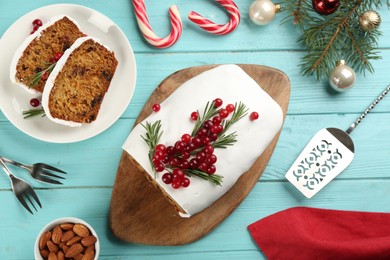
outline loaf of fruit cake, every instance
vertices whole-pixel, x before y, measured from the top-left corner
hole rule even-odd
[[[160,190],[163,197],[173,204],[181,217],[188,218],[206,209],[232,188],[239,178],[248,171],[269,145],[280,130],[283,122],[283,113],[279,104],[260,87],[246,72],[236,65],[229,64],[219,66],[204,72],[185,82],[157,107],[153,106],[154,112],[140,123],[136,125],[128,137],[122,148],[138,163],[149,182]]]
[[[97,118],[102,102],[117,68],[118,62],[114,53],[102,44],[97,39],[90,37],[81,37],[66,51],[53,70],[47,81],[42,97],[42,105],[48,118],[54,122],[70,126],[81,126],[82,123],[90,123]]]
[[[80,30],[75,20],[67,16],[59,16],[53,18],[42,26],[34,33],[27,37],[17,50],[11,63],[10,73],[11,81],[16,84],[22,87],[30,93],[43,92],[44,86],[46,82],[48,75],[54,66],[57,59],[79,38],[85,36]]]

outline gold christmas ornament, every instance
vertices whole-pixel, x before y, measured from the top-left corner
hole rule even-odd
[[[376,11],[370,10],[362,14],[359,18],[359,22],[361,27],[365,32],[369,32],[378,28],[381,22],[381,18],[379,14]]]

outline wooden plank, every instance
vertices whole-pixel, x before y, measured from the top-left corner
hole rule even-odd
[[[278,211],[295,206],[306,206],[323,208],[353,210],[376,212],[390,212],[390,206],[387,199],[389,194],[390,180],[357,180],[341,181],[337,180],[332,182],[311,199],[306,199],[289,182],[261,182],[257,184],[249,195],[229,218],[204,238],[191,244],[173,247],[146,246],[120,242],[111,235],[107,222],[109,205],[112,191],[110,188],[71,188],[52,190],[38,190],[37,193],[43,204],[43,209],[39,212],[32,216],[20,206],[10,191],[0,191],[0,231],[0,259],[32,259],[34,241],[41,228],[48,222],[59,217],[74,216],[83,219],[92,225],[96,230],[102,245],[101,252],[102,259],[107,258],[146,257],[150,259],[159,259],[163,256],[169,257],[177,255],[184,256],[189,259],[196,259],[200,257],[211,259],[217,252],[223,252],[227,256],[248,252],[258,252],[259,257],[254,254],[250,254],[253,259],[261,259],[261,254],[257,247],[252,240],[247,230],[249,224]],[[28,232],[20,232],[24,229]]]
[[[83,5],[94,9],[103,13],[109,17],[120,26],[132,44],[135,51],[140,52],[159,53],[182,52],[216,52],[274,50],[297,50],[301,49],[295,41],[300,34],[299,29],[290,24],[280,24],[284,14],[277,15],[274,21],[266,26],[258,26],[251,22],[249,16],[248,12],[251,1],[238,1],[236,2],[241,12],[241,21],[239,26],[233,33],[223,36],[218,36],[212,35],[201,30],[187,19],[187,15],[189,11],[194,10],[217,23],[226,23],[228,20],[228,16],[221,7],[209,1],[195,1],[177,0],[173,3],[168,1],[146,2],[146,6],[149,16],[151,25],[158,36],[165,37],[171,31],[168,14],[168,9],[171,4],[178,5],[183,21],[183,33],[180,39],[173,47],[162,50],[157,50],[146,43],[140,34],[133,12],[133,8],[130,1],[124,0],[116,0],[115,4],[108,5],[104,2],[92,2],[88,0],[79,0],[72,3]],[[41,2],[32,1],[28,2],[21,0],[2,0],[2,19],[4,22],[0,23],[0,36],[10,26],[15,19],[15,17],[19,17],[30,11],[43,6]],[[379,10],[382,20],[381,28],[383,32],[389,31],[390,25],[390,20],[389,11],[385,5]],[[382,36],[380,39],[380,48],[388,48],[390,45],[390,38]],[[46,4],[52,4],[52,1]]]
[[[121,119],[105,132],[94,138],[79,143],[69,144],[52,144],[39,141],[28,136],[19,131],[8,122],[0,122],[0,139],[2,143],[0,149],[2,155],[29,163],[41,161],[60,167],[68,172],[67,180],[63,183],[67,187],[102,186],[113,186],[116,171],[122,151],[121,147],[133,125],[135,119]],[[390,132],[389,113],[371,113],[364,120],[354,131],[352,135],[355,146],[355,157],[352,163],[337,179],[351,179],[360,178],[365,179],[389,177],[390,162],[385,159],[390,157],[390,139],[383,137],[385,133]],[[277,147],[263,175],[261,180],[282,180],[288,169],[313,135],[320,129],[327,127],[334,127],[346,129],[360,114],[349,114],[345,115],[329,114],[320,116],[314,115],[297,115],[287,116]],[[15,168],[10,168],[19,176],[24,178],[36,187],[53,187],[38,183],[21,171]],[[5,175],[0,174],[0,188],[7,190],[10,186],[8,180]]]

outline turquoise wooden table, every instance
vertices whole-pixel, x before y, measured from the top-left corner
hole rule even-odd
[[[170,4],[174,3],[178,5],[182,15],[184,28],[182,37],[177,44],[167,50],[158,50],[147,45],[139,33],[130,0],[103,1],[75,0],[65,2],[83,5],[99,11],[111,19],[124,31],[134,50],[137,63],[137,81],[135,93],[126,111],[114,125],[96,137],[76,143],[66,144],[47,143],[34,139],[18,130],[0,112],[0,153],[5,156],[29,163],[41,161],[56,165],[69,173],[63,186],[55,187],[38,183],[22,172],[16,172],[32,184],[41,200],[44,208],[32,216],[18,203],[11,190],[9,180],[5,174],[0,173],[0,259],[33,259],[33,247],[36,236],[42,227],[51,220],[66,216],[78,217],[88,222],[97,230],[101,243],[101,259],[239,259],[264,259],[263,255],[252,240],[247,230],[248,224],[278,211],[298,205],[334,209],[390,212],[390,98],[385,98],[352,134],[355,145],[355,158],[350,166],[312,199],[307,199],[285,180],[284,175],[311,137],[320,129],[331,126],[346,129],[390,82],[390,17],[388,8],[381,9],[383,35],[380,39],[379,46],[383,59],[373,62],[375,74],[358,75],[357,86],[341,95],[329,90],[327,82],[316,81],[311,77],[302,77],[299,73],[299,59],[305,54],[295,42],[299,32],[290,24],[280,24],[281,16],[277,17],[273,23],[264,27],[259,27],[252,23],[247,14],[252,0],[237,0],[242,16],[241,23],[236,31],[226,36],[215,36],[207,34],[191,24],[185,16],[189,11],[194,10],[219,23],[226,23],[227,17],[223,10],[207,1],[165,0],[146,2],[152,26],[158,35],[166,35],[170,29],[167,11]],[[112,190],[118,164],[122,152],[121,147],[132,127],[135,119],[154,88],[166,77],[176,71],[187,67],[218,63],[250,63],[270,66],[286,72],[291,81],[291,98],[287,117],[277,147],[263,175],[253,190],[233,214],[207,236],[189,245],[174,247],[162,247],[131,244],[119,241],[111,234],[108,225],[108,213]],[[0,34],[4,33],[13,22],[27,12],[46,5],[64,2],[49,0],[30,1],[14,0],[2,0],[0,6]]]

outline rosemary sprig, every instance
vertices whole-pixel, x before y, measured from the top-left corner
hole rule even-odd
[[[230,120],[227,120],[223,121],[223,129],[224,129],[222,133],[223,134],[234,124],[247,115],[248,110],[245,105],[241,101],[237,107],[237,103],[235,103],[235,108]]]
[[[231,126],[248,114],[248,110],[244,104],[241,101],[237,106],[237,102],[234,107],[235,107],[230,119],[224,119],[221,125],[223,129],[221,133],[218,134],[218,138],[214,141],[210,143],[214,148],[226,148],[233,145],[237,140],[237,133],[235,132],[228,134],[225,133],[230,129]],[[156,159],[155,154],[157,146],[162,135],[161,126],[161,121],[159,120],[152,124],[147,121],[145,125],[141,124],[146,131],[145,137],[141,135],[141,137],[149,147],[148,157],[152,168],[155,173],[155,178],[157,178],[157,171],[153,159]],[[221,109],[214,106],[215,101],[207,102],[207,103],[202,116],[197,118],[192,134],[193,137],[197,135],[198,131],[204,126],[205,122],[218,114]],[[199,169],[185,168],[187,169],[183,169],[186,174],[190,176],[196,176],[220,186],[222,182],[223,176],[216,174],[209,174]],[[204,149],[204,147],[198,147],[190,152],[190,156],[195,156],[200,151]],[[177,165],[173,166],[168,163],[164,165],[165,169],[173,170]],[[182,155],[178,153],[172,157],[180,159]],[[168,156],[166,160],[170,160]]]
[[[202,171],[191,169],[186,169],[185,172],[187,174],[191,176],[191,175],[196,176],[205,180],[210,181],[216,185],[221,186],[222,186],[222,182],[223,176],[216,174],[210,175]]]
[[[44,69],[34,74],[31,78],[32,78],[28,85],[30,86],[28,87],[33,87],[39,83],[39,82],[42,78],[45,73],[51,73],[51,72],[55,66],[57,62],[48,62],[50,63],[46,63]]]
[[[141,123],[141,124],[146,131],[146,133],[145,137],[141,135],[141,137],[149,147],[149,151],[148,155],[150,163],[152,167],[156,175],[156,173],[153,162],[152,161],[153,154],[155,153],[155,148],[157,145],[163,133],[163,131],[161,131],[161,120],[159,120],[152,124],[148,123],[147,121],[145,125]]]
[[[40,115],[43,117],[45,116],[45,112],[43,108],[38,108],[40,109],[32,109],[25,111],[22,112],[22,113],[24,117],[23,118],[25,119],[33,117]]]
[[[227,130],[234,124],[247,115],[248,110],[245,105],[241,102],[240,102],[237,107],[237,102],[235,105],[235,109],[230,119],[231,120],[224,120],[222,123],[223,127],[223,131],[222,132],[214,143],[214,148],[227,148],[227,146],[232,146],[236,141],[237,143],[237,136],[236,132],[231,133],[227,135],[226,134]]]
[[[210,119],[214,116],[218,114],[219,110],[219,109],[214,106],[215,101],[212,101],[210,105],[210,102],[207,102],[205,109],[202,116],[201,117],[199,116],[196,122],[193,130],[191,136],[195,136],[196,134],[205,122]],[[198,114],[200,114],[198,110]]]
[[[234,132],[227,135],[225,135],[225,134],[219,137],[213,144],[214,148],[222,148],[224,149],[228,147],[226,146],[230,146],[235,145],[233,144],[237,142],[237,136],[236,132]]]

